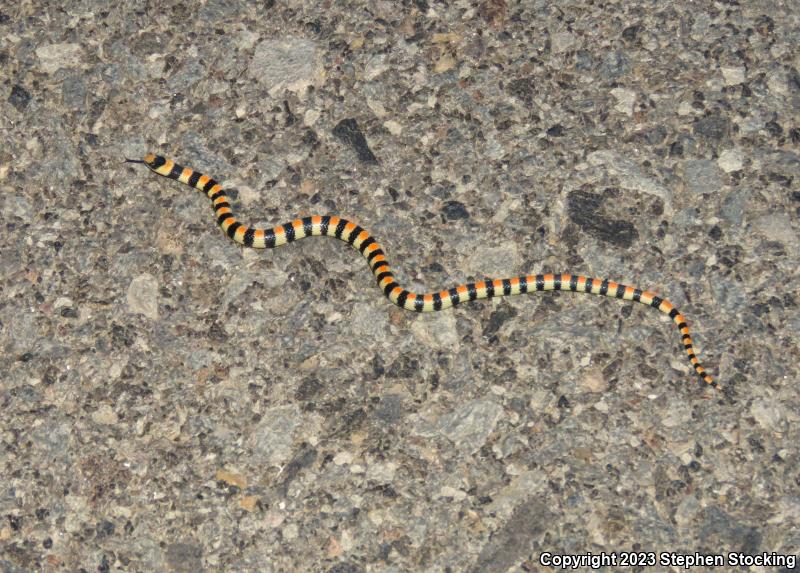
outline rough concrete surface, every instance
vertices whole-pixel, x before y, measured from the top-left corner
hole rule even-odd
[[[800,9],[794,1],[657,2],[469,1],[342,2],[217,0],[194,2],[21,1],[0,3],[0,377],[0,571],[276,571],[373,572],[548,571],[540,556],[630,551],[781,556],[800,553],[799,351]],[[691,371],[673,324],[651,308],[606,298],[557,292],[480,302],[428,316],[395,309],[382,297],[360,255],[335,239],[310,239],[270,252],[245,251],[221,234],[204,196],[122,160],[150,151],[174,158],[226,182],[242,220],[267,226],[309,214],[341,214],[361,223],[383,243],[402,280],[414,290],[437,289],[465,281],[550,271],[605,277],[658,291],[687,313],[701,357],[726,390],[704,388]],[[608,567],[607,571],[684,571],[678,564]],[[770,562],[751,571],[786,571]]]

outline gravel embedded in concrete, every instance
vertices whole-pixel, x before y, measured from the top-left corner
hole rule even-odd
[[[329,3],[231,0],[145,5],[87,0],[58,7],[38,0],[0,6],[0,366],[0,571],[302,571],[348,572],[540,570],[539,555],[636,551],[800,553],[799,345],[800,85],[796,49],[800,39],[800,14],[791,2],[692,3],[412,2]],[[305,214],[339,214],[353,219],[376,235],[408,288],[427,291],[487,277],[562,271],[609,278],[660,292],[688,315],[702,360],[725,387],[724,394],[700,386],[685,357],[674,326],[652,309],[605,298],[553,293],[465,305],[435,317],[404,312],[385,301],[360,255],[335,240],[312,239],[271,252],[244,251],[220,233],[205,197],[125,161],[150,151],[172,157],[226,183],[243,220],[270,226]]]

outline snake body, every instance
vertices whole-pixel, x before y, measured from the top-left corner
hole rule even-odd
[[[567,291],[598,295],[641,303],[652,307],[669,316],[679,329],[682,344],[695,371],[702,381],[716,388],[721,387],[704,369],[694,349],[687,321],[672,303],[652,292],[608,280],[563,273],[526,275],[513,278],[481,281],[457,286],[436,292],[417,294],[409,291],[398,284],[382,249],[371,234],[358,225],[338,216],[308,216],[268,229],[260,229],[240,223],[234,216],[227,196],[222,186],[209,176],[158,155],[148,154],[141,160],[126,160],[133,163],[142,163],[158,174],[191,186],[207,195],[212,202],[218,225],[234,241],[246,247],[259,248],[273,248],[310,236],[325,236],[334,237],[349,244],[359,251],[366,260],[383,293],[393,304],[410,311],[427,312],[444,310],[464,302],[504,296],[511,296],[536,291]]]

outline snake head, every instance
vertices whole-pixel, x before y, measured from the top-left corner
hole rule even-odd
[[[165,164],[167,160],[163,157],[150,153],[146,155],[141,160],[137,159],[132,159],[126,158],[126,162],[135,163],[139,163],[144,164],[151,169],[155,170]]]

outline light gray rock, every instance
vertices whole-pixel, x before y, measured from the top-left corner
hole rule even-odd
[[[147,273],[144,273],[134,278],[130,283],[127,292],[128,312],[141,314],[152,320],[158,320],[158,283],[155,277]]]
[[[701,194],[718,193],[722,185],[721,174],[720,170],[716,163],[710,160],[692,160],[684,163],[683,168],[683,177],[685,184],[690,192]]]
[[[301,95],[308,87],[320,84],[324,78],[320,49],[315,41],[296,37],[285,37],[276,39],[264,40],[258,44],[248,70],[249,75],[267,87],[271,95],[278,96],[285,90],[291,91]]]

